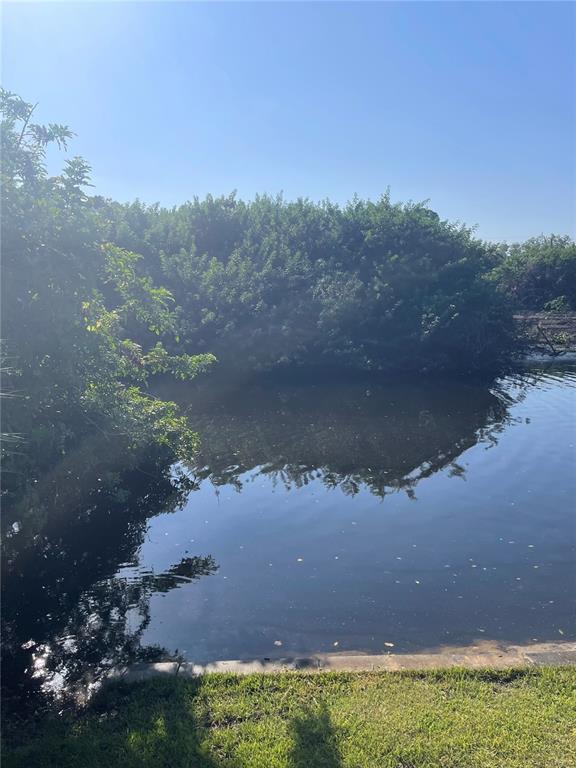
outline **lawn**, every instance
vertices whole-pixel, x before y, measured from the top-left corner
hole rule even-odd
[[[176,768],[196,766],[200,768],[499,768],[574,768],[576,764],[576,668],[544,668],[503,672],[453,670],[417,673],[287,673],[241,676],[216,674],[194,679],[160,678],[143,683],[111,685],[103,690],[86,712],[76,717],[47,720],[36,729],[5,734],[4,768],[93,768]]]

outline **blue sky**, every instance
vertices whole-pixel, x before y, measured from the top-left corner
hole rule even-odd
[[[122,200],[139,199],[173,205],[197,195],[228,193],[235,188],[242,198],[265,192],[344,202],[355,194],[375,198],[389,186],[394,200],[427,200],[445,218],[477,226],[480,237],[512,241],[546,232],[575,233],[575,4],[550,2],[248,3],[139,2],[57,3],[4,3],[3,14],[2,84],[29,101],[38,102],[37,119],[67,123],[78,134],[70,150],[91,162],[96,192]]]

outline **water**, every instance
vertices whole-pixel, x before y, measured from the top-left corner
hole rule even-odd
[[[168,393],[183,402],[203,439],[197,466],[158,469],[156,465],[122,469],[87,491],[85,500],[47,522],[20,520],[8,531],[9,580],[5,582],[4,609],[8,685],[34,687],[34,695],[59,691],[94,678],[118,662],[177,653],[191,660],[270,658],[329,652],[405,652],[490,640],[525,643],[576,639],[576,516],[576,374],[573,370],[533,371],[487,385],[451,381],[379,383],[373,379],[232,383],[224,390],[182,388]]]

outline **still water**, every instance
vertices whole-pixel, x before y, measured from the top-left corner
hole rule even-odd
[[[487,385],[451,381],[383,383],[373,379],[237,382],[216,391],[210,386],[161,393],[180,400],[203,439],[196,466],[167,468],[164,474],[145,466],[117,475],[112,483],[86,492],[86,499],[45,525],[42,535],[26,536],[24,519],[10,531],[12,573],[3,600],[12,682],[34,681],[39,691],[55,691],[98,674],[119,661],[177,653],[190,660],[269,658],[329,652],[410,652],[446,645],[465,645],[482,639],[525,643],[576,639],[576,446],[576,374],[573,368],[528,371]]]

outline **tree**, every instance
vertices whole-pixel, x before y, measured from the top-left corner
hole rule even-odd
[[[157,287],[148,275],[139,273],[140,257],[106,242],[106,221],[85,191],[89,183],[89,166],[80,158],[67,159],[61,174],[52,178],[46,173],[45,152],[50,143],[65,149],[72,135],[67,127],[55,124],[44,126],[32,122],[34,108],[15,95],[3,90],[0,95],[2,168],[2,317],[7,359],[17,376],[10,385],[14,391],[4,404],[4,429],[22,439],[16,450],[9,445],[4,455],[5,491],[11,501],[23,488],[32,486],[40,474],[54,467],[84,438],[103,433],[110,442],[119,441],[133,451],[153,443],[168,446],[176,458],[190,458],[197,440],[174,404],[150,397],[144,389],[150,374],[163,372],[189,378],[208,368],[215,358],[209,353],[197,356],[168,354],[161,341],[176,333],[172,294],[165,288]],[[145,341],[157,340],[147,348],[129,337],[134,328]]]
[[[552,309],[576,310],[576,244],[570,237],[554,235],[546,236],[542,235],[522,243],[513,244],[505,250],[501,262],[494,270],[493,277],[501,291],[511,297],[518,309],[537,311]]]

